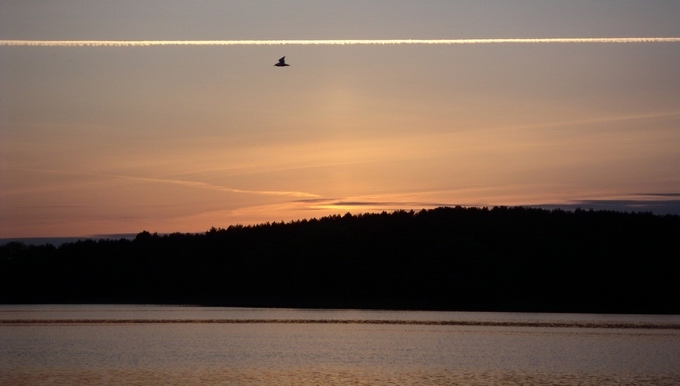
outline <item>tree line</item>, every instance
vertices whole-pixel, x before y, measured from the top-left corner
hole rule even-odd
[[[88,240],[65,244],[30,246],[12,242],[0,247],[0,303],[129,303],[277,307],[354,308],[562,312],[680,313],[680,282],[677,278],[680,265],[680,216],[584,210],[568,211],[513,207],[477,208],[445,207],[430,210],[323,217],[319,219],[211,229],[205,233],[160,235],[142,231],[132,240]]]

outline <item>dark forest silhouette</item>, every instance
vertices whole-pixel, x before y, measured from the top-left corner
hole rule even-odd
[[[498,207],[492,209],[455,207],[419,211],[336,216],[300,221],[211,229],[205,233],[160,235],[140,232],[134,240],[88,240],[60,245],[27,246],[16,242],[0,246],[0,303],[146,303],[242,306],[512,311],[651,313],[680,313],[680,216],[658,216],[647,213],[625,213],[606,211],[570,211]]]

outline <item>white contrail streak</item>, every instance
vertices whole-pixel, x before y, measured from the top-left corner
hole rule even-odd
[[[376,40],[200,40],[178,41],[158,41],[96,40],[61,41],[49,40],[0,40],[0,46],[66,46],[73,47],[88,46],[117,47],[140,46],[237,46],[260,45],[388,45],[411,44],[447,45],[456,44],[497,44],[520,43],[680,43],[680,37],[622,37],[618,38],[550,38],[498,39],[398,39]]]

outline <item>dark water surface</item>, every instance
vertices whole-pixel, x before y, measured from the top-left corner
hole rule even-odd
[[[66,306],[0,306],[0,384],[315,384],[553,384],[576,385],[629,384],[680,385],[680,316],[489,313],[332,310],[258,309],[143,306]]]

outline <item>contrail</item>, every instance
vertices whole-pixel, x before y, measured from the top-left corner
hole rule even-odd
[[[439,45],[466,44],[498,44],[521,43],[680,43],[680,37],[621,37],[617,38],[533,38],[509,39],[505,38],[493,39],[396,39],[374,40],[195,40],[179,41],[175,40],[161,41],[131,40],[84,40],[70,41],[48,40],[0,40],[0,46],[65,46],[74,47],[89,46],[98,47],[159,46],[238,46],[261,45],[398,45],[402,44]]]

